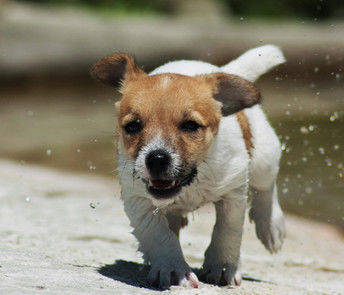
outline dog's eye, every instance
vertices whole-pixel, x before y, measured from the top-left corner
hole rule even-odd
[[[186,121],[180,124],[179,128],[183,131],[186,132],[194,132],[198,130],[198,129],[202,127],[201,125],[194,121],[190,120],[189,120],[187,121]]]
[[[124,129],[127,134],[134,134],[138,133],[143,129],[142,124],[139,119],[132,121],[128,123],[124,126]]]

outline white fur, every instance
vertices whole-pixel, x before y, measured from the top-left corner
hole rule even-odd
[[[228,279],[232,281],[239,261],[241,234],[244,213],[242,205],[246,199],[248,186],[268,193],[269,189],[273,186],[277,174],[280,155],[280,144],[277,137],[268,122],[260,106],[257,105],[244,111],[249,120],[253,139],[254,148],[252,160],[249,158],[241,130],[235,115],[222,118],[217,135],[204,162],[199,165],[197,178],[191,185],[184,188],[178,197],[161,201],[155,199],[148,194],[142,181],[131,176],[135,164],[126,159],[124,149],[119,144],[119,172],[125,209],[145,257],[152,265],[152,272],[160,269],[160,281],[162,269],[167,271],[175,271],[179,273],[190,272],[189,268],[185,269],[185,263],[178,240],[169,228],[165,214],[168,209],[185,214],[198,208],[208,202],[217,202],[229,210],[225,211],[223,207],[217,208],[220,223],[214,230],[212,242],[206,253],[205,268],[210,272],[207,276],[214,276],[219,271],[214,264],[232,269],[228,273]],[[218,67],[201,61],[176,61],[165,64],[152,71],[150,75],[165,73],[176,73],[190,76],[220,72],[235,74],[253,82],[261,75],[284,61],[283,55],[279,49],[272,45],[268,45],[250,50],[237,59],[222,67]],[[276,198],[272,208],[277,209],[272,214],[275,219],[280,219],[281,212]],[[226,230],[226,224],[231,224],[232,230]],[[143,172],[143,161],[140,167],[135,167]],[[268,233],[262,229],[263,235]]]
[[[285,62],[285,58],[279,48],[273,45],[267,45],[249,50],[238,58],[232,61],[225,66],[221,67],[221,71],[230,74],[234,74],[242,77],[252,82],[256,81],[261,75],[267,72],[274,67],[280,64]]]
[[[237,75],[252,82],[256,81],[260,76],[268,72],[269,70],[278,65],[285,62],[283,54],[279,48],[273,45],[265,45],[248,51],[236,59],[221,67],[216,66],[205,62],[185,60],[175,61],[167,63],[157,68],[149,74],[153,75],[165,73],[173,73],[191,76],[202,74],[208,74],[220,72]]]

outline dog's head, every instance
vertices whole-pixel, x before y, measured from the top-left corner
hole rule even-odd
[[[100,60],[93,68],[92,73],[95,78],[118,89],[122,96],[121,103],[117,103],[118,113],[118,123],[120,131],[120,138],[127,155],[134,163],[134,174],[142,179],[145,184],[150,195],[157,199],[165,199],[178,195],[182,188],[192,182],[197,173],[197,167],[204,159],[217,133],[221,117],[229,115],[251,106],[259,102],[260,98],[259,92],[253,84],[239,77],[222,73],[218,73],[191,77],[177,74],[167,74],[149,75],[144,72],[136,65],[131,57],[125,54],[118,54]]]

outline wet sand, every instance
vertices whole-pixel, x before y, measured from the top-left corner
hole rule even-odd
[[[130,233],[131,229],[119,199],[119,188],[118,183],[107,178],[55,171],[30,165],[23,165],[1,160],[0,165],[0,249],[1,253],[0,266],[0,294],[7,294],[156,294],[155,290],[149,289],[145,276],[147,269],[143,268],[141,256],[137,251],[137,243]],[[263,247],[255,236],[253,224],[246,223],[242,251],[244,280],[240,288],[222,288],[201,284],[200,288],[192,290],[174,287],[165,294],[342,294],[344,290],[344,266],[343,237],[336,230],[327,225],[287,215],[287,237],[282,251],[276,255],[270,255]],[[205,207],[189,216],[189,226],[181,233],[181,242],[185,256],[190,265],[197,268],[201,266],[204,251],[210,240],[211,229],[214,222],[214,212],[212,207]]]

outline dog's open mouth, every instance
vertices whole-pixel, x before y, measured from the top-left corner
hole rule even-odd
[[[151,179],[153,180],[149,180],[147,187],[148,192],[158,199],[169,198],[179,193],[182,187],[180,182],[178,181],[169,180],[157,179]]]
[[[165,199],[170,198],[176,195],[181,191],[182,187],[190,184],[193,180],[197,174],[197,169],[193,169],[186,177],[180,178],[178,179],[180,180],[160,179],[150,179],[146,182],[147,190],[152,196],[158,199]]]

